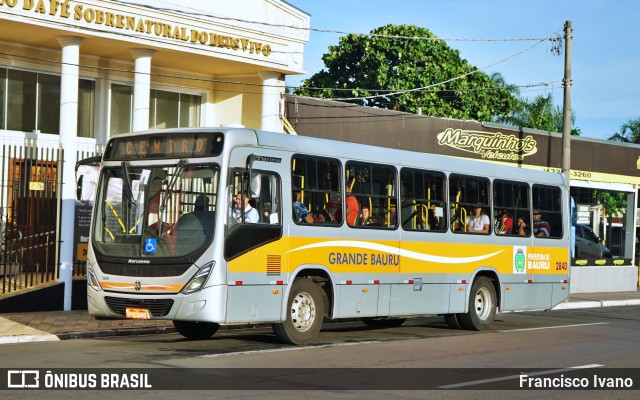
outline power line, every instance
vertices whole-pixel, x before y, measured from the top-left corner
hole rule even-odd
[[[204,17],[227,21],[239,22],[257,25],[306,31],[314,31],[314,32],[361,36],[366,37],[373,37],[425,41],[455,41],[478,42],[503,42],[526,41],[556,41],[559,35],[555,34],[549,37],[531,38],[448,38],[428,37],[414,36],[392,35],[352,32],[299,26],[282,24],[278,24],[232,17],[226,17],[203,12],[193,12],[161,7],[157,7],[146,4],[128,2],[114,1],[116,3],[132,5],[132,4],[160,11],[177,11],[187,15]]]
[[[334,98],[334,100],[339,101],[365,100],[377,98],[397,95],[419,91],[442,85],[458,80],[462,79],[470,75],[483,71],[496,65],[500,64],[509,60],[532,49],[542,43],[545,40],[541,40],[533,45],[521,51],[499,61],[482,68],[474,70],[456,77],[437,83],[433,84],[423,87],[394,92],[382,95],[375,95],[362,97],[342,98]]]
[[[128,73],[135,74],[135,71],[126,69],[109,67],[103,67],[84,64],[73,64],[60,61],[3,52],[0,52],[0,55],[4,56],[60,65],[70,65],[102,71]],[[271,85],[255,83],[241,82],[207,78],[188,77],[179,75],[164,74],[151,72],[145,74],[150,76],[200,82],[213,83],[218,83],[254,87],[258,88],[267,87],[283,87],[278,85]],[[498,90],[503,88],[498,87],[484,88],[471,88],[451,90],[451,89],[430,90],[430,87],[437,86],[438,84],[423,88],[412,89],[409,91],[432,92],[465,91]],[[308,89],[319,90],[352,91],[355,89],[333,88],[309,88],[297,86],[286,86],[292,89]],[[521,85],[516,88],[530,88],[557,84],[557,82],[544,82],[542,83]],[[382,97],[394,94],[392,90],[378,89],[358,89],[372,92],[389,91],[390,93],[382,95]],[[242,92],[250,94],[263,94],[260,92]],[[340,101],[339,97],[331,100]],[[223,90],[216,89],[218,92]],[[362,98],[353,98],[357,100]]]

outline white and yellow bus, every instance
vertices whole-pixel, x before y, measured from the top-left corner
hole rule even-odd
[[[442,314],[449,326],[474,330],[488,329],[498,311],[549,309],[565,300],[569,292],[569,221],[567,183],[563,175],[427,154],[237,128],[199,128],[141,132],[111,137],[102,159],[88,254],[88,313],[100,318],[135,318],[172,320],[178,332],[188,338],[201,339],[211,337],[222,324],[272,324],[275,333],[284,343],[299,344],[310,342],[317,336],[324,319],[360,318],[371,326],[400,325],[408,317]]]

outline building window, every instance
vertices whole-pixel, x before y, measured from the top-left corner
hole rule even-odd
[[[201,96],[191,95],[174,92],[150,90],[149,119],[149,129],[156,129],[186,127],[198,127],[200,123],[200,114]],[[132,128],[132,120],[133,88],[129,86],[113,84],[111,88],[111,106],[110,129],[111,135],[130,132]]]
[[[132,102],[133,88],[130,86],[116,84],[112,84],[111,87],[110,134],[113,135],[130,132],[132,129]]]
[[[38,99],[36,129],[44,133],[59,134],[60,122],[60,102],[61,80],[60,76],[37,74],[38,88]]]
[[[78,117],[77,136],[81,137],[94,138],[94,115],[95,93],[95,82],[93,81],[80,79],[79,83],[78,100]]]
[[[6,88],[7,90],[6,79],[7,69],[0,69],[0,129],[5,129],[6,113],[6,107],[5,107],[7,95]]]
[[[150,97],[149,127],[153,129],[184,127],[199,127],[201,96],[156,90],[151,90]]]
[[[7,115],[12,118],[7,118],[6,125],[8,130],[31,132],[35,131],[36,127],[36,123],[35,119],[36,115],[37,74],[25,71],[11,70],[7,70]]]
[[[60,122],[60,110],[61,80],[60,76],[8,69],[0,69],[0,129],[28,132],[40,132],[50,134],[59,134]],[[79,83],[78,136],[87,137],[93,137],[93,123],[95,88],[94,82],[80,79]]]

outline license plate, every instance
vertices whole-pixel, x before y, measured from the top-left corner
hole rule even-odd
[[[150,314],[148,309],[136,308],[126,308],[126,318],[137,319],[150,319]]]

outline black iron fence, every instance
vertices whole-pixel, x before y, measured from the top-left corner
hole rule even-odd
[[[0,297],[6,294],[35,287],[58,279],[60,232],[60,212],[62,188],[62,172],[64,152],[57,142],[44,142],[33,139],[22,139],[0,138],[0,235]],[[101,148],[88,147],[77,151],[78,160],[101,153]],[[81,277],[86,275],[86,261],[79,259],[74,262],[74,276]]]

